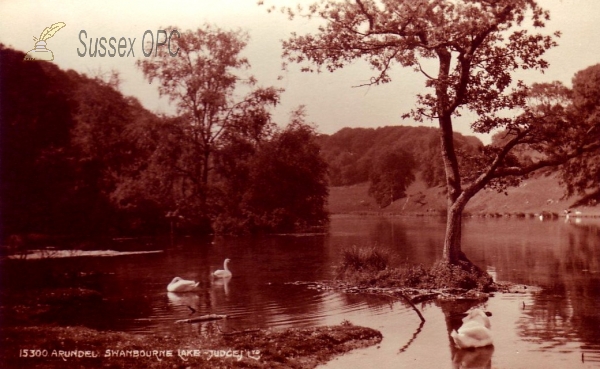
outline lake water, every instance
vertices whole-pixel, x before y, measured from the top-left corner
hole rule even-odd
[[[427,321],[423,325],[412,310],[403,303],[382,297],[354,295],[309,289],[286,282],[330,279],[335,277],[333,266],[341,260],[341,250],[354,245],[368,247],[375,245],[388,250],[394,255],[393,264],[418,263],[430,265],[440,258],[445,221],[431,217],[396,217],[388,218],[349,216],[333,217],[328,235],[285,235],[250,238],[219,237],[203,239],[177,238],[174,245],[155,243],[146,247],[165,250],[160,253],[110,257],[90,257],[4,262],[2,288],[6,291],[44,287],[82,287],[100,291],[102,302],[82,311],[52,317],[53,323],[86,325],[97,329],[120,330],[138,333],[197,334],[210,330],[230,331],[239,329],[301,327],[340,323],[344,320],[380,330],[385,337],[380,345],[352,352],[327,364],[326,368],[468,368],[600,368],[600,219],[589,219],[540,221],[536,219],[466,219],[463,232],[463,248],[472,261],[485,268],[497,279],[540,287],[513,294],[497,294],[481,306],[492,313],[493,348],[473,351],[456,351],[451,344],[448,331],[456,322],[456,315],[474,305],[431,302],[419,305]],[[166,286],[174,276],[200,281],[199,292],[179,294],[167,293]],[[227,314],[229,318],[218,323],[175,324],[175,320],[191,318],[205,314]],[[212,279],[211,272],[221,268],[224,258],[230,258],[233,277],[227,281]]]

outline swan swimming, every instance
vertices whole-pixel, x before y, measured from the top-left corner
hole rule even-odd
[[[186,280],[179,277],[176,277],[168,284],[167,289],[168,292],[187,292],[196,290],[199,286],[199,282],[197,282],[190,280]]]
[[[456,346],[461,349],[483,347],[493,345],[493,341],[491,331],[491,324],[489,319],[485,312],[480,309],[473,309],[463,320],[462,326],[456,331],[451,332],[451,336]]]
[[[216,277],[223,278],[228,278],[232,276],[232,274],[230,270],[228,268],[228,263],[231,261],[228,258],[224,260],[224,269],[222,270],[217,270],[212,274]]]

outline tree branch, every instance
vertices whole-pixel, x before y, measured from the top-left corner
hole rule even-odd
[[[546,160],[541,160],[535,163],[525,167],[511,167],[499,169],[493,173],[493,178],[500,178],[508,176],[522,176],[533,172],[536,170],[546,167],[561,165],[574,158],[579,156],[584,153],[593,151],[600,150],[600,143],[594,143],[589,145],[578,148],[567,154],[554,158]]]
[[[458,58],[461,68],[460,79],[456,91],[455,98],[448,111],[451,112],[455,111],[464,101],[466,94],[466,90],[470,80],[470,74],[472,59],[476,51],[482,44],[487,36],[498,29],[498,25],[505,20],[505,18],[509,15],[513,8],[510,4],[506,7],[495,18],[496,21],[478,35],[477,34],[471,42],[469,49],[459,54]]]
[[[374,20],[372,15],[367,12],[365,7],[361,0],[356,0],[356,2],[360,8],[362,12],[367,18],[369,22],[369,31],[373,30],[374,24]]]
[[[422,69],[421,64],[417,62],[417,64],[421,73],[427,77],[427,78],[431,80],[438,81],[438,79],[433,77],[432,77]]]
[[[496,156],[486,171],[483,173],[465,189],[461,195],[461,198],[466,202],[489,183],[492,179],[497,178],[494,174],[509,152],[525,137],[526,137],[529,132],[528,130],[523,130],[525,131],[518,132],[516,136],[507,143]]]

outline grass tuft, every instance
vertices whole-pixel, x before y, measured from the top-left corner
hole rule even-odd
[[[373,271],[375,272],[384,270],[388,267],[390,258],[388,253],[375,247],[362,248],[355,245],[351,248],[342,251],[342,262],[338,269],[339,273],[354,272]]]
[[[493,280],[488,274],[477,267],[465,262],[455,265],[444,262],[438,262],[428,269],[422,265],[408,265],[398,268],[389,268],[389,262],[390,256],[386,252],[373,247],[364,249],[355,247],[343,251],[343,262],[338,268],[338,278],[360,286],[383,287],[406,287],[424,289],[459,288],[470,290],[489,291],[493,288]]]

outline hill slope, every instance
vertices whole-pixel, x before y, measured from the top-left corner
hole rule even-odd
[[[329,167],[330,185],[335,186],[352,185],[368,181],[372,167],[382,155],[391,152],[404,151],[412,156],[423,179],[429,186],[443,184],[445,180],[440,150],[438,129],[430,127],[387,126],[376,128],[344,128],[332,135],[321,135],[318,140],[322,154]],[[483,145],[480,140],[475,137],[455,133],[454,139],[457,150],[467,153],[476,151]]]
[[[515,215],[519,213],[530,215],[550,212],[562,215],[565,209],[580,211],[584,216],[600,216],[600,204],[593,206],[575,206],[581,197],[563,198],[564,190],[560,187],[556,174],[539,174],[526,180],[518,187],[507,189],[507,195],[490,190],[484,190],[477,194],[468,204],[465,211],[474,215],[497,214],[502,215],[506,214]],[[368,183],[330,188],[329,211],[333,214],[369,213],[413,215],[424,214],[442,214],[446,208],[446,196],[444,187],[436,187],[428,188],[422,180],[418,179],[407,189],[407,197],[397,200],[392,205],[380,210],[375,201],[367,195]]]

